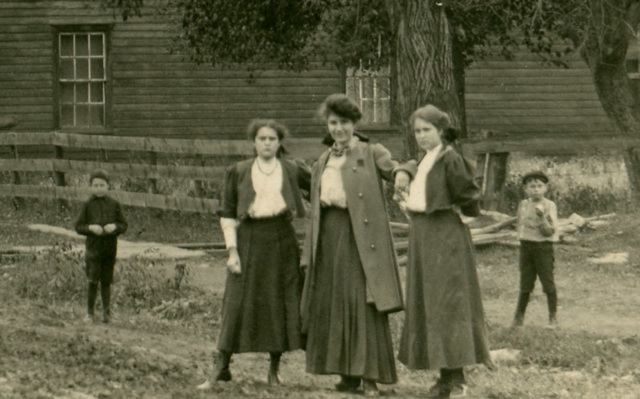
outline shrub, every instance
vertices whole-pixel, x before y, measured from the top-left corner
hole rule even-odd
[[[84,303],[87,286],[83,253],[67,243],[62,243],[29,258],[20,260],[7,274],[2,281],[6,286],[1,291],[7,299],[14,297],[45,302],[55,301],[70,303]],[[188,268],[186,268],[180,290],[176,289],[173,279],[165,277],[152,262],[141,258],[117,261],[113,289],[113,306],[134,311],[149,310],[164,302],[200,294],[199,290],[190,285]]]

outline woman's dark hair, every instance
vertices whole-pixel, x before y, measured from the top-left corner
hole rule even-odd
[[[280,141],[280,145],[276,153],[276,157],[280,157],[288,152],[285,149],[282,144],[285,138],[289,136],[289,132],[287,128],[282,124],[272,119],[252,119],[247,128],[247,136],[250,141],[254,142],[258,132],[261,128],[266,127],[273,129],[275,131],[279,141]]]
[[[416,119],[420,119],[430,123],[434,125],[438,130],[444,131],[450,127],[451,123],[448,114],[442,111],[438,108],[430,104],[417,109],[413,112],[410,118],[410,123],[412,127],[414,126]]]
[[[446,142],[453,143],[459,138],[460,134],[459,130],[452,126],[451,125],[451,121],[448,114],[433,105],[429,104],[414,111],[410,118],[410,125],[413,127],[417,119],[421,119],[434,125],[437,129],[441,131],[441,136]]]
[[[332,113],[337,115],[340,117],[350,119],[353,123],[357,123],[361,119],[362,115],[361,111],[356,102],[343,93],[335,93],[337,94],[332,94],[327,97],[318,110],[318,115],[325,119]]]

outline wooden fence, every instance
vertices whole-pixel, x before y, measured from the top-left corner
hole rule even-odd
[[[186,166],[157,164],[158,154],[175,154],[181,157],[213,157],[246,156],[252,153],[252,144],[245,140],[170,139],[145,137],[109,136],[52,132],[36,133],[0,132],[0,147],[9,147],[10,158],[0,159],[0,172],[11,172],[14,184],[0,184],[0,196],[20,198],[25,197],[49,198],[72,201],[84,201],[90,194],[90,188],[71,187],[65,186],[65,173],[88,174],[92,169],[101,168],[113,175],[147,179],[153,187],[156,179],[175,179],[195,182],[195,196],[164,195],[151,192],[112,191],[112,195],[124,205],[196,212],[216,212],[218,201],[204,196],[199,188],[201,182],[211,181],[219,182],[223,179],[224,166]],[[625,137],[563,137],[514,138],[499,136],[464,140],[462,144],[463,153],[470,157],[482,154],[478,159],[479,169],[482,173],[487,209],[493,209],[491,198],[495,197],[501,186],[499,182],[492,187],[493,176],[502,172],[492,172],[495,163],[498,169],[506,162],[506,154],[510,152],[561,153],[572,153],[596,148],[603,149],[623,149],[640,145],[637,139]],[[287,140],[286,147],[293,156],[308,159],[315,159],[324,149],[318,138]],[[148,154],[148,163],[138,163],[109,161],[109,152],[133,151]],[[52,174],[55,185],[35,185],[23,184],[20,172],[48,172]],[[398,134],[374,135],[374,140],[382,142],[396,157],[402,153],[402,136]],[[25,147],[43,147],[53,155],[53,159],[41,159],[25,158],[20,154],[26,154]],[[65,158],[73,149],[92,151],[98,154],[99,161],[91,161]],[[499,162],[489,162],[488,154],[492,154]]]
[[[205,181],[222,181],[224,170],[224,166],[194,166],[162,165],[156,164],[158,154],[176,154],[187,157],[198,156],[202,157],[211,156],[216,157],[248,155],[252,153],[252,144],[245,140],[193,140],[90,135],[53,132],[41,133],[9,133],[0,133],[0,146],[9,146],[12,158],[0,159],[0,172],[11,172],[14,184],[0,184],[0,196],[11,197],[31,197],[78,201],[86,200],[92,191],[88,188],[71,187],[65,186],[65,173],[88,174],[92,169],[101,168],[116,176],[123,176],[148,179],[152,181],[156,179],[178,179],[198,182]],[[196,212],[215,212],[218,206],[218,200],[202,197],[197,189],[195,197],[156,194],[152,192],[144,193],[114,190],[111,194],[124,205]],[[150,163],[138,163],[108,162],[108,151],[135,151],[149,154]],[[56,185],[36,185],[22,184],[20,172],[51,172]],[[295,155],[312,157],[322,149],[318,140],[300,139],[288,146],[295,147]],[[26,146],[33,146],[49,148],[53,155],[53,159],[28,159],[20,156]],[[90,150],[99,154],[100,161],[65,159],[65,153],[71,149]]]

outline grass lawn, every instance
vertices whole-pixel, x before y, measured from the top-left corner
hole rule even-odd
[[[194,389],[211,371],[211,355],[215,347],[225,275],[224,258],[214,254],[186,261],[189,276],[178,291],[173,286],[173,272],[176,261],[153,261],[133,259],[120,262],[116,272],[120,276],[114,292],[115,319],[111,325],[84,324],[84,278],[81,258],[58,245],[51,253],[30,257],[2,257],[0,267],[0,397],[14,398],[316,398],[351,398],[359,395],[337,393],[332,389],[337,377],[311,375],[304,372],[304,351],[284,355],[281,374],[285,385],[273,388],[266,384],[268,354],[246,354],[235,356],[232,364],[233,382],[216,385],[213,391],[203,393]],[[494,245],[477,249],[477,261],[492,349],[510,348],[522,351],[519,360],[491,371],[480,365],[467,369],[472,398],[510,399],[531,398],[595,398],[627,399],[640,398],[640,319],[637,314],[640,301],[640,213],[616,216],[611,225],[578,233],[579,245],[556,245],[556,278],[559,294],[559,329],[546,329],[546,301],[538,283],[522,329],[509,329],[517,294],[517,248]],[[133,241],[151,241],[171,243],[221,241],[216,217],[129,209],[127,214],[131,228],[123,238]],[[15,245],[52,245],[66,240],[26,229],[27,223],[44,223],[72,229],[77,207],[53,213],[54,204],[31,204],[19,211],[2,202],[0,208],[4,215],[0,230],[0,248]],[[399,384],[380,387],[384,397],[407,398],[420,397],[435,380],[435,372],[411,372],[398,363]],[[630,261],[620,265],[590,263],[589,259],[611,252],[628,252]],[[403,316],[401,312],[392,316],[393,337],[398,338]]]

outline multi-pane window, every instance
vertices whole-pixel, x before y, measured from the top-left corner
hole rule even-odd
[[[390,75],[388,67],[377,71],[371,71],[366,69],[361,66],[359,69],[351,68],[347,71],[346,82],[346,89],[347,95],[356,101],[360,106],[363,116],[361,122],[363,124],[377,124],[388,125],[390,121]]]
[[[104,127],[106,118],[107,53],[105,32],[65,32],[61,31],[58,35],[58,96],[59,125],[63,128]]]

